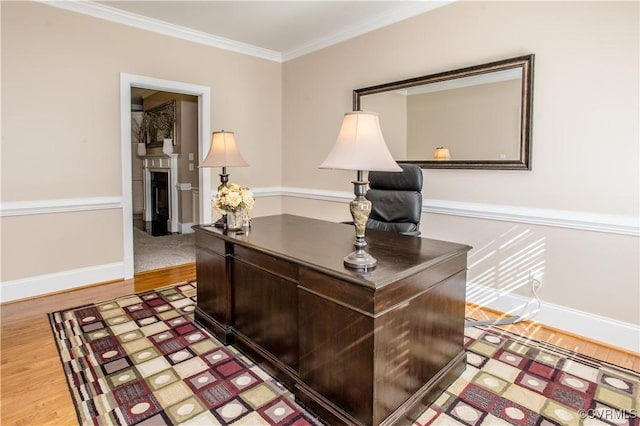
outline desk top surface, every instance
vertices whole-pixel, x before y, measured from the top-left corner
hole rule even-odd
[[[462,244],[373,230],[366,230],[367,251],[378,260],[377,267],[366,271],[362,271],[345,267],[343,261],[344,257],[354,250],[355,229],[350,225],[286,214],[253,218],[251,228],[244,228],[242,233],[222,230],[211,226],[199,225],[192,227],[197,231],[203,231],[230,242],[294,262],[357,284],[378,289],[402,277],[407,276],[454,257],[467,252],[471,247]]]

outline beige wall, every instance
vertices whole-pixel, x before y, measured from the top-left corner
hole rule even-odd
[[[239,148],[252,167],[233,169],[231,178],[253,187],[258,185],[277,186],[281,181],[281,67],[279,63],[217,49],[117,24],[33,2],[2,2],[2,202],[10,202],[120,196],[122,183],[120,127],[120,72],[211,87],[211,128],[235,131]],[[12,280],[123,261],[122,218],[119,210],[96,213],[92,211],[56,215],[52,214],[2,218],[2,281]],[[48,257],[35,267],[41,253]],[[212,181],[220,180],[216,173],[212,171]],[[17,226],[21,232],[7,232]],[[88,251],[85,239],[93,243]],[[32,229],[43,230],[35,234]]]
[[[571,215],[594,214],[639,216],[638,51],[638,2],[458,2],[283,64],[283,186],[351,192],[354,172],[317,169],[334,144],[343,112],[351,110],[352,89],[528,54],[535,54],[533,118],[533,171],[425,170],[424,198],[428,199],[566,212]],[[544,243],[542,255],[544,270],[542,300],[639,325],[639,254],[638,237],[441,215],[424,215],[422,235],[473,244],[472,260],[487,247],[500,244],[515,229],[529,232]],[[285,210],[311,215],[337,214],[337,203],[291,199],[283,203]],[[503,251],[470,268],[470,279],[509,289],[509,283],[483,280],[485,270],[499,267],[511,254]],[[521,278],[532,265],[522,263],[517,278]],[[530,295],[523,287],[513,289],[523,295]],[[614,158],[603,153],[614,152]]]

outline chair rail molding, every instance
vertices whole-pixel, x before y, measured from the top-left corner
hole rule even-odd
[[[632,216],[522,207],[505,205],[472,203],[431,199],[424,199],[422,209],[422,213],[428,213],[513,222],[617,234],[633,236],[640,236],[640,218]],[[110,197],[99,197],[22,201],[8,201],[0,203],[0,217],[19,216],[38,214],[57,213],[123,208],[121,196],[112,196]],[[256,198],[277,196],[349,203],[354,195],[348,192],[290,187],[261,187],[251,189]],[[187,190],[186,186],[182,185],[178,190]],[[212,190],[209,200],[215,195],[215,190]]]
[[[122,197],[118,196],[105,197],[72,198],[68,199],[33,200],[29,201],[9,201],[0,203],[0,217],[20,216],[85,211],[97,210],[118,209],[122,208]]]
[[[422,213],[439,214],[538,225],[616,234],[634,236],[640,236],[640,218],[629,215],[618,215],[526,207],[507,205],[480,203],[474,203],[432,199],[423,199]],[[267,187],[251,189],[256,197],[271,196],[279,196],[348,203],[352,200],[353,194],[348,192],[292,187]]]
[[[514,206],[468,203],[442,200],[424,199],[422,209],[423,213],[439,214],[541,225],[633,236],[640,236],[639,218],[630,216],[529,208]],[[123,262],[95,266],[57,273],[24,278],[0,283],[0,302],[12,301],[111,280],[127,278],[126,252]],[[543,308],[535,319],[551,326],[593,338],[616,346],[637,350],[638,326],[558,305],[543,302]],[[0,203],[0,216],[4,217],[108,209],[128,209],[120,196],[25,201],[10,201]],[[353,198],[352,192],[348,192],[292,187],[259,187],[252,190],[256,198],[269,197],[285,197],[347,203]],[[468,300],[472,302],[484,299],[484,304],[503,312],[516,312],[526,301],[525,297],[472,283],[468,286]],[[208,181],[204,188],[191,188],[210,195],[209,200],[216,194]],[[491,300],[486,302],[487,294]]]

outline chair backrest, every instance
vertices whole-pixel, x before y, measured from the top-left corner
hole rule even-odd
[[[372,171],[368,173],[369,189],[366,194],[366,198],[372,202],[372,210],[367,224],[367,228],[394,232],[412,235],[421,235],[419,230],[422,206],[422,199],[423,175],[422,171],[418,166],[411,164],[400,164],[403,172],[380,172]]]

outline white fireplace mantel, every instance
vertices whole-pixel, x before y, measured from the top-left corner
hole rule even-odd
[[[178,160],[179,154],[152,154],[140,156],[143,162],[144,190],[144,205],[143,209],[144,220],[148,222],[152,221],[151,200],[151,172],[164,172],[168,173],[169,193],[169,207],[170,217],[166,228],[172,233],[180,232],[178,217]]]

